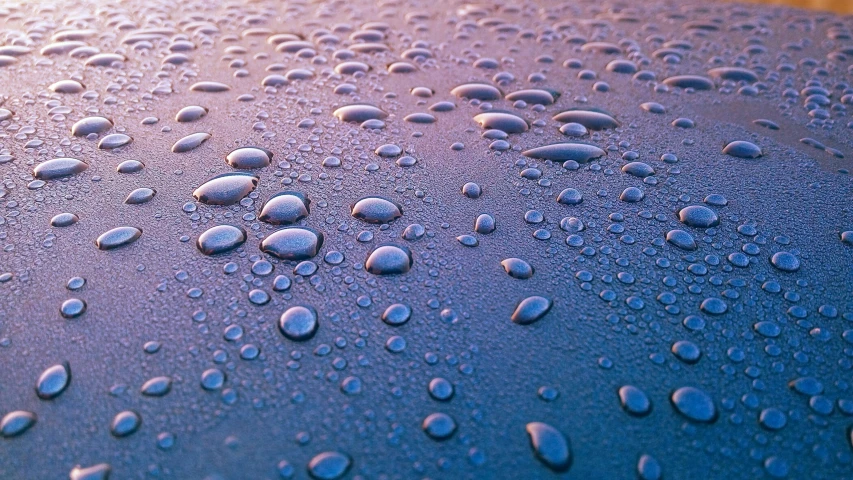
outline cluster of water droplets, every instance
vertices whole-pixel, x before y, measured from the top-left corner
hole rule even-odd
[[[697,475],[699,466],[714,463],[712,477],[743,471],[772,477],[843,476],[853,461],[851,372],[853,228],[845,154],[851,147],[853,24],[829,15],[741,6],[614,6],[578,3],[425,4],[385,0],[377,3],[311,2],[187,5],[131,1],[113,5],[28,5],[0,7],[0,73],[8,86],[0,106],[0,244],[0,351],[12,371],[0,380],[0,433],[19,456],[74,443],[49,461],[0,465],[5,476],[86,479],[147,475],[180,478],[294,478],[337,479],[345,476],[538,477],[549,471],[650,479]],[[578,443],[599,460],[573,455]],[[141,452],[138,461],[114,452]]]

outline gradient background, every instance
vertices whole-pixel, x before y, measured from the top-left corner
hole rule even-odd
[[[746,2],[751,3],[785,5],[803,8],[836,12],[838,13],[853,14],[853,0],[745,0]]]

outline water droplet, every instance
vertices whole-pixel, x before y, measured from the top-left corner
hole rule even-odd
[[[56,215],[51,219],[50,224],[51,226],[59,228],[66,227],[73,225],[79,221],[79,217],[72,213],[61,213]]]
[[[119,148],[130,144],[133,140],[130,136],[123,134],[117,133],[115,134],[111,134],[104,137],[100,140],[98,144],[98,148],[104,150],[110,150]]]
[[[295,341],[305,341],[311,339],[315,334],[319,326],[316,310],[309,306],[300,306],[289,307],[280,317],[278,325],[281,332],[286,338]]]
[[[699,205],[691,205],[680,210],[678,214],[679,220],[687,226],[699,228],[709,228],[719,225],[719,219],[716,213],[712,210],[706,207]]]
[[[327,451],[314,456],[308,464],[308,471],[311,477],[316,480],[336,480],[343,477],[350,469],[352,462],[349,456],[343,453],[332,451]]]
[[[531,158],[563,162],[571,160],[580,163],[585,163],[604,156],[605,152],[596,146],[577,143],[556,143],[554,144],[538,147],[522,152],[523,155]]]
[[[351,213],[353,217],[368,223],[377,224],[389,223],[402,216],[402,207],[397,203],[383,197],[372,196],[363,198],[351,205]]]
[[[104,463],[98,464],[88,467],[75,466],[70,472],[70,480],[108,480],[111,473],[111,468],[109,464]]]
[[[154,189],[148,188],[139,188],[132,191],[126,198],[124,202],[126,204],[141,204],[146,203],[151,200],[155,196],[156,192]]]
[[[691,251],[695,250],[698,248],[692,235],[683,230],[677,229],[673,229],[666,233],[666,241],[675,246],[684,250]]]
[[[528,123],[522,118],[510,113],[493,111],[479,114],[474,117],[474,120],[479,123],[482,128],[489,129],[496,129],[505,132],[509,134],[526,132],[529,128]]]
[[[169,393],[171,389],[172,381],[170,377],[164,376],[152,378],[145,382],[140,389],[140,393],[143,395],[153,397],[162,397]]]
[[[406,305],[397,303],[398,304],[393,304],[386,308],[381,317],[383,322],[391,326],[399,326],[405,324],[410,319],[412,311],[410,307]]]
[[[560,192],[556,199],[558,203],[565,205],[577,205],[583,202],[583,196],[581,192],[573,188],[567,188]]]
[[[620,126],[619,122],[611,115],[603,110],[593,109],[569,109],[554,116],[553,120],[563,123],[575,123],[580,124],[590,130],[603,130],[616,128]]]
[[[493,216],[486,214],[480,214],[475,221],[474,231],[481,234],[489,234],[495,231],[496,227],[496,222]]]
[[[693,387],[681,387],[672,393],[670,399],[674,408],[681,414],[692,421],[704,423],[713,423],[717,418],[717,412],[713,401],[709,395],[700,389]]]
[[[411,250],[404,246],[393,244],[384,244],[377,247],[370,252],[364,266],[368,272],[377,275],[385,275],[402,274],[408,272],[413,264],[413,260]]]
[[[798,258],[791,253],[782,251],[774,254],[770,259],[772,265],[779,270],[786,272],[794,272],[800,269],[800,262]]]
[[[36,178],[43,180],[49,180],[56,179],[80,173],[84,171],[88,168],[87,164],[75,158],[56,158],[39,164],[34,168],[33,173]]]
[[[116,169],[118,173],[126,174],[137,173],[141,171],[144,167],[144,163],[134,160],[127,160],[122,162],[118,165]]]
[[[226,173],[215,176],[208,180],[196,189],[193,193],[193,197],[200,202],[210,205],[231,205],[237,203],[243,198],[254,190],[258,183],[259,178],[251,174],[238,172]]]
[[[527,325],[536,322],[545,316],[553,306],[553,302],[548,298],[537,296],[531,296],[522,300],[517,306],[511,317],[512,322],[522,325]]]
[[[80,120],[73,125],[71,130],[72,136],[85,137],[91,134],[100,134],[112,128],[113,126],[113,122],[105,117],[87,117]]]
[[[31,412],[19,410],[5,414],[0,422],[0,435],[6,438],[14,437],[22,434],[34,425],[36,424],[37,418],[36,414]]]
[[[276,225],[287,225],[295,223],[309,215],[310,211],[310,200],[305,197],[302,193],[291,191],[283,191],[276,194],[265,203],[258,219],[264,222]]]
[[[114,417],[110,428],[112,435],[119,438],[128,436],[136,432],[139,428],[141,424],[141,419],[138,413],[128,410],[119,413]]]
[[[456,431],[457,427],[453,418],[446,414],[442,413],[433,413],[426,417],[422,423],[422,428],[427,435],[434,440],[441,441],[449,439]]]
[[[528,279],[532,277],[534,273],[534,269],[530,264],[523,260],[518,258],[508,258],[500,262],[508,276],[519,279]]]
[[[622,408],[628,413],[634,416],[641,417],[648,415],[652,409],[652,405],[645,392],[634,386],[630,385],[626,385],[617,390]]]
[[[55,398],[62,394],[70,383],[71,377],[70,365],[66,362],[54,365],[46,369],[39,377],[36,384],[36,392],[38,397],[46,400]]]
[[[431,380],[428,386],[429,393],[432,398],[439,401],[449,401],[454,396],[454,387],[452,383],[444,378],[436,377]]]
[[[729,143],[724,147],[723,152],[728,155],[741,158],[757,158],[763,156],[762,150],[756,145],[750,142],[744,141],[734,141]]]
[[[281,259],[298,261],[310,259],[316,256],[323,244],[324,238],[323,234],[310,228],[300,227],[288,227],[277,231],[264,238],[260,246],[262,251]]]
[[[184,153],[193,150],[201,145],[211,138],[211,134],[201,132],[188,135],[180,139],[172,146],[171,151],[174,153]]]
[[[336,117],[341,121],[346,122],[350,122],[361,123],[368,120],[376,119],[380,120],[388,117],[388,114],[377,107],[365,104],[355,104],[338,108],[333,114]]]
[[[663,83],[668,86],[685,89],[702,90],[709,90],[713,89],[714,85],[712,81],[705,77],[694,75],[677,75],[665,79]]]
[[[489,101],[501,99],[503,95],[501,91],[492,85],[481,83],[468,83],[456,87],[451,90],[451,94],[460,98],[474,99],[482,101]]]
[[[569,440],[558,430],[550,425],[539,422],[531,422],[526,425],[526,430],[529,436],[531,446],[537,459],[550,469],[556,472],[564,472],[568,471],[572,463],[572,452]]]
[[[130,244],[136,241],[142,235],[142,230],[134,227],[126,226],[114,228],[104,233],[97,238],[95,242],[97,247],[102,250],[110,250]]]
[[[225,84],[219,82],[209,81],[201,81],[203,82],[198,82],[192,85],[189,90],[196,92],[201,92],[214,93],[227,91],[231,90],[231,87]]]
[[[259,147],[241,147],[228,154],[225,161],[232,167],[238,169],[254,169],[269,166],[273,157],[273,153],[266,149]]]
[[[182,123],[191,122],[196,121],[206,116],[209,111],[207,108],[199,106],[187,106],[178,111],[175,117],[175,121]]]

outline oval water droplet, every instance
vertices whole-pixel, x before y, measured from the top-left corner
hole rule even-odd
[[[343,453],[334,451],[327,451],[314,456],[308,464],[308,474],[315,480],[336,480],[342,478],[350,469],[352,462],[349,456]]]
[[[196,245],[199,250],[206,255],[214,255],[227,252],[239,247],[246,241],[247,237],[246,232],[242,227],[229,225],[218,225],[208,229],[199,236]]]
[[[670,399],[672,404],[677,411],[684,416],[692,421],[704,423],[713,423],[717,418],[717,412],[713,401],[709,395],[700,389],[693,387],[681,387],[672,393]]]
[[[59,228],[66,227],[76,224],[79,220],[78,216],[72,213],[61,213],[56,215],[51,219],[50,224],[51,226]]]
[[[341,107],[334,111],[333,115],[343,122],[351,122],[360,123],[369,120],[376,119],[380,120],[388,117],[388,114],[379,108],[372,105],[364,104],[354,104]]]
[[[368,223],[377,224],[382,224],[389,223],[402,216],[402,206],[391,200],[383,197],[375,196],[363,198],[351,205],[351,214],[353,217]]]
[[[70,365],[66,362],[51,366],[41,373],[37,381],[36,386],[36,392],[38,397],[45,400],[55,398],[63,393],[70,383],[71,377]]]
[[[184,123],[196,121],[206,116],[209,111],[207,108],[199,106],[187,106],[178,111],[175,118],[176,122]]]
[[[310,259],[316,256],[323,244],[324,238],[323,234],[310,228],[298,227],[289,227],[277,231],[264,238],[260,246],[262,251],[281,259],[298,261]]]
[[[562,112],[554,116],[553,120],[563,123],[578,123],[590,130],[601,130],[617,128],[621,125],[613,116],[603,111],[588,109],[571,109]]]
[[[500,262],[508,276],[519,279],[528,279],[532,277],[534,273],[534,269],[530,264],[523,260],[518,258],[508,258]]]
[[[451,94],[459,98],[474,99],[484,101],[489,101],[501,99],[503,95],[501,91],[492,85],[481,83],[468,83],[456,87],[451,90]]]
[[[605,152],[601,149],[592,145],[577,143],[557,143],[538,147],[524,151],[522,154],[527,157],[544,160],[549,160],[562,162],[571,160],[580,163],[585,163],[604,156]]]
[[[141,418],[136,412],[129,410],[118,413],[113,419],[110,429],[113,436],[120,438],[131,435],[137,431],[141,425]]]
[[[261,211],[259,218],[262,222],[278,225],[287,225],[295,223],[309,215],[310,211],[310,200],[305,197],[302,193],[291,191],[283,191],[276,194],[265,203]]]
[[[124,202],[126,204],[141,204],[146,203],[151,200],[156,194],[156,190],[149,188],[139,188],[132,191],[126,198]]]
[[[254,169],[269,166],[273,157],[273,153],[266,149],[259,147],[242,147],[233,151],[226,156],[226,161],[231,167],[239,169]]]
[[[763,154],[761,149],[756,145],[747,141],[734,141],[729,143],[724,147],[723,152],[728,155],[740,158],[747,158],[751,159],[761,157]]]
[[[512,322],[522,325],[527,325],[535,322],[541,319],[549,312],[553,305],[552,300],[541,296],[531,296],[522,300],[516,307],[511,317]]]
[[[315,334],[319,326],[317,313],[314,307],[299,305],[290,307],[281,315],[278,325],[282,334],[289,339],[295,341],[305,341],[311,339]]]
[[[56,179],[80,173],[88,169],[88,165],[78,159],[65,157],[66,158],[57,158],[38,164],[33,170],[33,175],[37,178],[43,180],[49,180]]]
[[[550,425],[540,422],[531,422],[526,425],[526,430],[534,453],[537,459],[550,469],[556,472],[567,472],[571,466],[572,460],[572,452],[569,440],[558,430]]]
[[[104,137],[100,140],[98,144],[98,148],[104,150],[110,150],[119,148],[127,145],[131,143],[133,139],[129,136],[125,134],[118,133],[114,134],[111,134]]]
[[[112,128],[113,126],[113,122],[105,117],[87,117],[80,120],[73,125],[71,130],[72,136],[85,137],[91,134],[100,134]]]
[[[142,230],[135,227],[125,226],[114,228],[104,233],[97,238],[95,243],[98,248],[102,250],[110,250],[131,244],[137,240],[142,235]]]
[[[679,220],[687,226],[699,228],[709,228],[719,225],[719,218],[715,212],[709,208],[701,205],[691,205],[680,210],[678,214]]]
[[[387,275],[402,274],[408,272],[413,264],[413,259],[411,251],[407,247],[393,244],[385,244],[377,247],[370,252],[364,266],[368,272],[377,275]]]
[[[28,411],[17,410],[7,413],[0,421],[0,435],[6,438],[14,437],[22,434],[35,425],[37,418],[36,414]]]
[[[210,205],[232,205],[238,202],[254,190],[258,183],[259,177],[247,173],[235,172],[233,173],[226,173],[215,176],[208,180],[196,189],[193,193],[193,197],[200,202]]]
[[[202,132],[191,134],[180,139],[172,146],[171,151],[174,153],[185,153],[193,150],[201,145],[211,138],[210,134]]]

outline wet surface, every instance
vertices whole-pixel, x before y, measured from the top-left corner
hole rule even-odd
[[[0,363],[0,478],[334,479],[339,478],[853,478],[853,249],[849,159],[853,151],[853,24],[849,18],[771,7],[726,4],[622,6],[606,2],[469,4],[440,2],[128,2],[117,4],[44,3],[0,6],[0,80]]]

